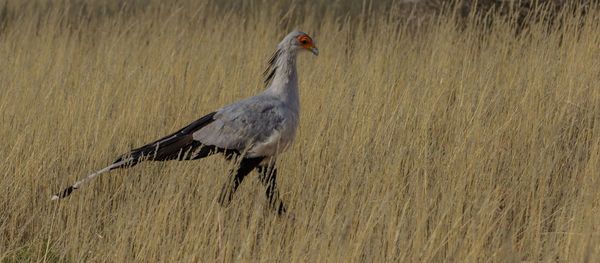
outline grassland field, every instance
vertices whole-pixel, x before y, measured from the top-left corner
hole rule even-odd
[[[333,1],[281,2],[245,0],[233,1],[39,1],[2,1],[0,20],[0,262],[522,262],[596,262],[600,260],[600,10],[596,4],[584,9],[576,5],[549,15],[543,9],[524,27],[515,15],[481,11],[461,16],[451,6],[424,22],[416,13],[404,12],[394,3],[379,9],[366,2]],[[60,189],[111,163],[117,156],[163,136],[226,104],[259,93],[264,89],[262,71],[280,39],[295,28],[312,35],[320,51],[320,56],[300,55],[298,59],[301,106],[300,127],[294,144],[278,161],[278,183],[293,219],[276,216],[265,207],[264,188],[253,174],[240,187],[231,206],[221,209],[216,198],[231,165],[219,156],[191,162],[147,162],[130,169],[114,170],[83,186],[69,198],[53,203],[49,198]]]

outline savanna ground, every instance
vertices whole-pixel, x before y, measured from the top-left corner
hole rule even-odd
[[[383,8],[340,1],[330,4],[325,1],[278,4],[261,1],[209,2],[193,1],[45,1],[7,2],[0,12],[0,233],[0,259],[4,262],[100,262],[290,261],[294,262],[393,261],[600,261],[600,13],[596,5],[586,9],[574,6],[555,12],[539,8],[523,27],[521,14],[492,12],[462,13],[451,7],[424,20],[392,3]],[[114,171],[83,186],[69,198],[51,203],[50,195],[112,162],[120,154],[161,137],[226,104],[264,90],[261,73],[280,39],[295,28],[313,35],[321,54],[317,57],[307,54],[299,56],[301,123],[295,143],[280,159],[278,182],[294,219],[277,217],[265,208],[264,189],[254,175],[241,185],[230,208],[221,209],[215,199],[231,165],[218,156],[192,162],[145,163],[130,169]]]

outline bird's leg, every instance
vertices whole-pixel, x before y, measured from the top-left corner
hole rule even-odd
[[[230,173],[230,177],[224,185],[219,196],[218,202],[224,207],[228,206],[232,199],[233,195],[243,180],[246,175],[247,175],[254,169],[259,165],[263,158],[262,157],[258,158],[243,158],[240,163],[239,168],[235,169]]]
[[[277,170],[274,164],[267,166],[261,166],[258,168],[260,180],[266,189],[266,196],[268,204],[269,209],[275,210],[279,215],[285,214],[286,210],[282,200],[280,199],[279,195],[279,191],[277,188],[276,178],[277,174]]]

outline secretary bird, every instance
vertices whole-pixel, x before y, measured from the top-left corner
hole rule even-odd
[[[222,188],[218,201],[222,207],[229,205],[233,195],[247,174],[257,168],[260,180],[265,187],[268,206],[279,214],[285,213],[286,209],[280,198],[276,182],[277,170],[275,166],[277,155],[287,148],[294,139],[299,121],[299,110],[298,77],[296,65],[297,52],[309,51],[318,56],[318,49],[310,36],[300,31],[295,31],[288,34],[279,44],[264,73],[266,77],[265,83],[269,87],[260,94],[233,103],[206,115],[174,133],[122,155],[115,162],[79,181],[53,196],[52,201],[68,196],[85,182],[101,174],[114,169],[132,167],[142,161],[193,160],[200,159],[216,153],[222,153],[226,159],[239,161],[239,165],[231,171],[229,179]]]

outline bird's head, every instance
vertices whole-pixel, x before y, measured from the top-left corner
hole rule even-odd
[[[315,43],[310,36],[305,33],[298,31],[293,31],[286,36],[279,44],[277,49],[269,60],[267,69],[265,70],[263,74],[266,78],[264,82],[268,86],[270,82],[275,76],[275,75],[278,70],[278,64],[282,57],[286,58],[281,63],[288,63],[293,62],[293,66],[295,69],[295,59],[297,52],[306,51],[311,51],[314,55],[318,55],[319,51],[315,45]],[[290,58],[294,58],[293,60],[289,60]]]
[[[314,55],[318,55],[319,52],[314,42],[311,37],[307,34],[299,31],[293,31],[285,37],[281,44],[287,45],[299,51],[304,50],[312,52]]]

